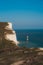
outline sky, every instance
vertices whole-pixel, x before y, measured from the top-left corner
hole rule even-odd
[[[43,0],[0,0],[0,22],[12,22],[14,28],[17,29],[43,29]]]

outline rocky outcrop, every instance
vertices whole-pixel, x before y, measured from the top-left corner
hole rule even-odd
[[[2,41],[6,42],[3,40],[7,40],[17,45],[18,43],[16,36],[16,32],[14,31],[13,31],[12,27],[12,23],[8,22],[0,22],[0,43],[4,42]]]

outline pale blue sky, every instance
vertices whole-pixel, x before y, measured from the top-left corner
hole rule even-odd
[[[43,29],[43,0],[0,0],[0,21],[4,21],[8,22],[6,21],[10,22],[9,21],[13,23],[13,27],[16,29]]]

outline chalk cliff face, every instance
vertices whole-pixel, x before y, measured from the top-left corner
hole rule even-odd
[[[12,27],[12,23],[8,22],[0,22],[0,42],[1,40],[0,44],[4,39],[7,40],[14,42],[13,43],[17,45],[18,43],[15,31],[13,31]]]

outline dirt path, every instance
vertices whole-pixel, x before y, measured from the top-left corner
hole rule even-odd
[[[19,65],[23,64],[24,60],[21,60],[12,64],[10,65]]]

